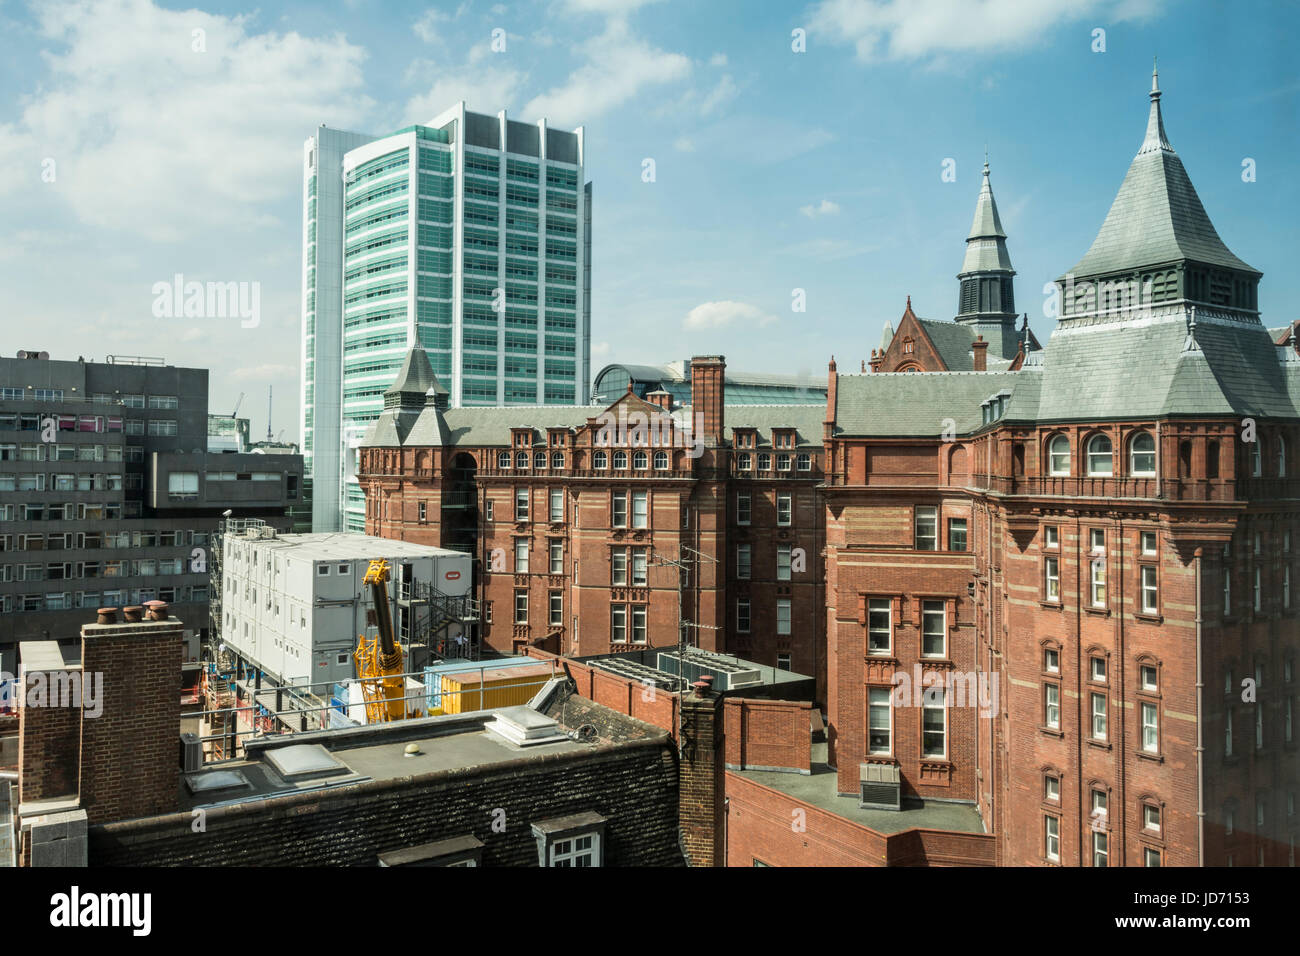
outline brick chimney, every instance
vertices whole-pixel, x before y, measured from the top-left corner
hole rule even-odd
[[[141,608],[130,608],[130,622],[118,623],[116,609],[102,609],[98,622],[82,626],[81,664],[66,664],[56,642],[23,642],[21,649],[25,694],[20,716],[20,814],[46,814],[51,800],[62,810],[80,808],[89,824],[174,812],[178,809],[181,662],[183,651],[183,624],[160,602],[152,602],[147,616]],[[38,680],[49,688],[46,700],[33,703]]]
[[[697,867],[719,867],[727,865],[724,856],[725,808],[725,743],[722,713],[723,699],[709,690],[710,677],[694,684],[695,692],[682,695],[681,703],[681,756],[679,764],[679,827],[689,866]]]
[[[826,412],[823,424],[823,435],[824,441],[830,439],[833,435],[834,424],[836,420],[837,386],[838,380],[837,365],[833,355],[828,364],[828,383]]]
[[[691,359],[691,378],[692,414],[700,425],[701,436],[706,447],[721,446],[724,424],[725,382],[725,356],[696,356]]]
[[[92,823],[174,812],[178,809],[179,768],[178,745],[181,712],[180,680],[183,651],[183,626],[180,620],[167,614],[167,605],[156,602],[143,620],[131,623],[91,623],[82,627],[82,669],[85,674],[102,674],[102,714],[96,718],[84,717],[82,727],[80,802]]]
[[[987,351],[989,343],[983,339],[981,334],[972,344],[973,370],[982,372],[987,370]]]
[[[665,411],[671,411],[671,395],[667,390],[657,389],[647,393],[644,397],[648,403],[656,405]]]
[[[870,370],[874,373],[880,372],[882,367],[885,356],[885,351],[873,349],[870,361]]]

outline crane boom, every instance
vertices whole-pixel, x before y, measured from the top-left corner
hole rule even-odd
[[[360,638],[356,656],[360,667],[360,676],[368,682],[362,686],[366,690],[368,715],[374,704],[374,720],[400,720],[406,716],[404,697],[405,682],[402,673],[402,649],[394,634],[387,584],[390,577],[390,569],[387,561],[371,560],[362,583],[370,588],[379,638],[368,647],[363,634]]]

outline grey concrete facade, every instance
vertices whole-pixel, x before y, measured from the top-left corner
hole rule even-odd
[[[166,600],[198,639],[207,628],[209,546],[224,509],[287,527],[286,508],[303,495],[301,456],[208,453],[208,370],[164,365],[162,361],[119,358],[113,362],[51,360],[39,357],[0,358],[0,671],[15,672],[17,641],[37,638],[72,643],[99,606],[120,606],[155,599]],[[276,476],[252,481],[252,473]],[[197,639],[186,643],[197,656]]]

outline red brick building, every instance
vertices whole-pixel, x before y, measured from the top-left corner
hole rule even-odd
[[[915,372],[904,376],[831,374],[826,472],[829,738],[840,793],[855,792],[862,763],[897,766],[907,795],[975,800],[987,828],[998,835],[998,863],[1023,865],[1294,865],[1296,834],[1295,660],[1300,631],[1292,590],[1300,528],[1300,485],[1294,448],[1300,440],[1300,361],[1260,323],[1256,293],[1260,274],[1231,253],[1218,236],[1165,134],[1154,82],[1146,136],[1091,250],[1058,284],[1061,308],[1056,330],[1043,350],[1024,337],[1011,358],[1006,336],[970,337],[965,326],[1003,321],[923,323],[908,310],[888,347],[873,355],[873,369]],[[888,705],[894,676],[919,666],[927,676],[960,674],[999,693],[991,710],[947,695],[918,707]],[[983,243],[996,294],[1010,295],[1009,265],[986,176],[971,242]],[[1000,362],[982,358],[982,341],[1001,342]],[[962,310],[969,305],[970,254],[962,278]]]
[[[671,408],[666,395],[625,396],[608,408],[450,409],[420,350],[414,350],[361,454],[369,532],[473,550],[480,558],[485,642],[502,651],[535,644],[563,654],[592,654],[678,640],[678,597],[694,644],[817,675],[827,737],[782,772],[727,757],[727,861],[734,865],[891,864],[1132,865],[1294,865],[1297,832],[1296,656],[1300,627],[1293,591],[1300,529],[1300,357],[1291,331],[1263,326],[1256,297],[1260,275],[1221,241],[1165,133],[1154,82],[1146,135],[1091,249],[1058,283],[1058,324],[1044,347],[1015,315],[1013,269],[986,170],[965,255],[954,322],[920,320],[910,307],[872,356],[872,374],[841,374],[831,360],[826,409],[727,405],[720,357],[693,361],[691,406]],[[864,789],[897,780],[901,813],[858,801]],[[776,747],[758,731],[745,731],[743,752]],[[601,431],[609,417],[632,428]],[[673,559],[692,558],[683,579]]]
[[[493,650],[512,653],[531,643],[564,654],[589,655],[678,642],[680,620],[689,621],[687,640],[705,649],[723,649],[757,662],[813,675],[824,674],[821,501],[823,408],[815,405],[727,405],[722,356],[698,357],[691,361],[692,403],[674,408],[667,393],[652,393],[646,401],[629,392],[607,407],[449,408],[424,352],[416,347],[385,397],[385,411],[365,439],[359,471],[367,498],[367,533],[466,550],[478,556],[476,590],[482,601],[481,640]]]

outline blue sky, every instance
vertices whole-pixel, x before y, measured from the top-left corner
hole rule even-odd
[[[0,0],[0,349],[44,348],[60,359],[138,353],[210,368],[213,410],[229,410],[242,390],[255,433],[265,433],[267,385],[275,386],[274,432],[298,438],[302,141],[319,123],[378,134],[428,119],[461,98],[473,109],[584,127],[593,197],[593,367],[615,360],[655,363],[715,351],[745,370],[822,373],[832,353],[846,370],[870,355],[885,321],[896,322],[908,294],[922,317],[951,318],[986,145],[1017,280],[1018,304],[1042,339],[1051,331],[1041,288],[1085,253],[1144,134],[1152,54],[1158,54],[1166,129],[1220,233],[1233,252],[1264,273],[1260,302],[1268,326],[1300,319],[1297,234],[1300,82],[1289,45],[1300,27],[1296,4],[1132,0],[934,0],[789,3],[569,0],[529,3],[210,3],[197,8],[135,0],[27,4]],[[243,329],[237,319],[155,318],[152,287],[179,272],[187,279],[260,282],[261,324]],[[793,289],[806,290],[807,312],[791,312]],[[505,30],[505,52],[489,50],[493,29]],[[806,31],[806,52],[792,51],[794,29]],[[1242,182],[1244,159],[1255,160],[1256,181]],[[956,182],[942,181],[944,160],[955,160]],[[655,181],[642,181],[644,159],[655,160]]]

